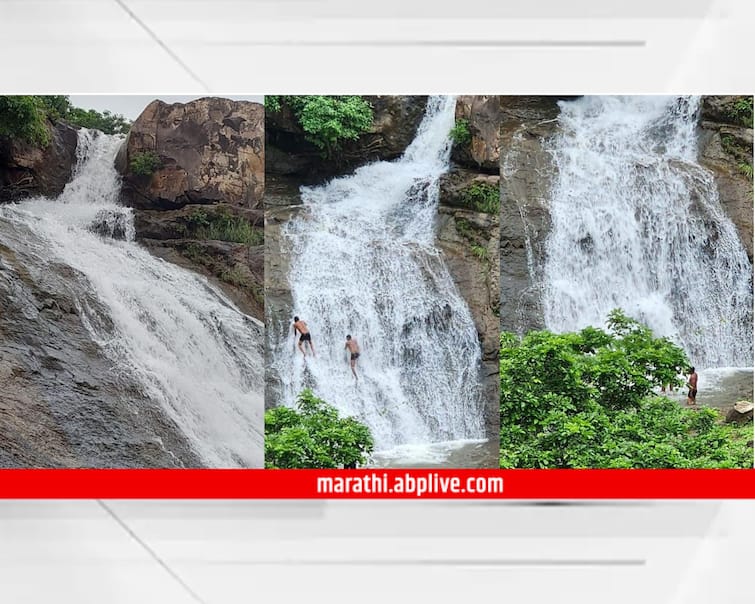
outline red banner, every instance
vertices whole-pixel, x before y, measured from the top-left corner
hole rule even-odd
[[[755,470],[380,470],[41,470],[0,470],[0,498],[46,498],[69,499],[85,498],[142,499],[495,499],[706,499],[755,498]]]

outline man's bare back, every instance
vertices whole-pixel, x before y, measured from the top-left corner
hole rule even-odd
[[[297,332],[300,334],[298,346],[304,357],[306,357],[306,354],[304,346],[305,342],[308,345],[313,357],[315,356],[315,353],[310,333],[307,325],[304,321],[299,319],[299,317],[294,317],[293,329],[294,337],[296,337]]]
[[[346,338],[345,349],[349,351],[350,355],[350,366],[355,379],[358,379],[355,369],[356,362],[360,355],[360,348],[357,340],[350,335],[347,335]]]

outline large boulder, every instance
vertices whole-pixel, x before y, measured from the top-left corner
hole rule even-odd
[[[463,120],[467,123],[471,138],[467,144],[454,145],[453,158],[457,163],[469,167],[473,167],[489,173],[497,173],[499,169],[500,147],[500,125],[501,97],[488,95],[466,96],[457,96],[456,115],[457,123]]]
[[[158,100],[151,102],[134,123],[116,161],[117,167],[124,177],[124,193],[128,202],[135,207],[173,209],[189,204],[224,202],[249,208],[260,206],[264,192],[264,109],[261,104],[220,98],[203,98],[187,103],[167,104]],[[159,158],[159,165],[150,175],[133,174],[132,163],[139,154],[153,154]]]
[[[753,422],[753,412],[754,406],[752,401],[739,401],[731,408],[727,412],[725,419],[726,423],[735,423],[739,425]]]
[[[46,126],[49,136],[49,143],[46,147],[0,136],[0,202],[13,200],[36,195],[52,197],[59,195],[69,181],[76,163],[76,152],[78,141],[77,130],[62,121],[54,124],[48,122]]]
[[[295,177],[299,183],[317,184],[335,176],[347,173],[362,165],[381,160],[391,160],[400,157],[413,139],[425,112],[427,96],[364,96],[373,108],[373,121],[370,129],[354,141],[345,141],[339,153],[331,157],[324,157],[318,148],[306,140],[306,134],[299,125],[296,118],[285,103],[276,111],[268,111],[266,117],[266,170],[268,174]]]

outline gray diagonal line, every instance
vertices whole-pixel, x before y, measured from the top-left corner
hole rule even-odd
[[[202,561],[207,564],[235,565],[306,566],[445,566],[468,567],[590,567],[646,566],[646,559],[536,559],[435,559],[308,559],[258,560],[228,559]]]
[[[315,40],[281,40],[259,41],[209,41],[207,46],[265,47],[405,47],[487,48],[604,48],[608,47],[623,48],[641,48],[647,45],[646,40],[412,40],[343,40],[337,41]]]
[[[98,499],[97,502],[130,537],[135,541],[187,592],[191,598],[199,604],[207,604],[207,602],[203,599],[172,569],[167,564],[164,560],[157,555],[155,551],[146,544],[104,501]]]
[[[186,73],[202,87],[205,92],[210,92],[210,89],[206,83],[172,50],[155,34],[153,30],[128,7],[123,0],[114,0],[131,19],[148,34],[148,36],[160,46]]]

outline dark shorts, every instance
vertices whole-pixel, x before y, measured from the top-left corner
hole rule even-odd
[[[351,353],[351,360],[353,361],[359,358],[360,354],[360,353],[356,352],[358,353]]]
[[[697,389],[690,389],[688,393],[688,396],[690,400],[695,401],[697,392]]]
[[[300,342],[306,342],[304,341],[311,342],[311,337],[310,333],[305,333],[307,334],[301,334],[300,338],[299,339]]]

